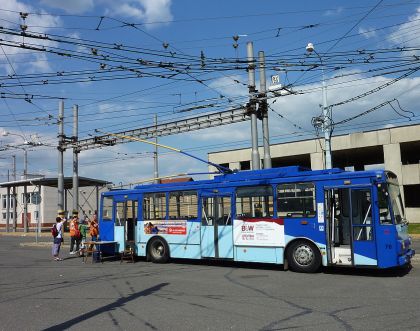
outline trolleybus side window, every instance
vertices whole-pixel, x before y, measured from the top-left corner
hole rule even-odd
[[[380,219],[380,223],[383,224],[393,224],[392,220],[388,201],[389,201],[388,196],[388,192],[381,186],[380,188],[378,185],[378,191],[377,189],[378,195],[378,204]]]
[[[243,187],[237,188],[236,193],[236,212],[237,216],[258,218],[259,217],[273,217],[273,190],[271,186],[265,185],[266,186]]]
[[[143,201],[143,220],[161,220],[166,218],[166,193],[155,193],[153,194],[144,194]]]
[[[105,196],[103,199],[102,206],[102,221],[112,221],[112,213],[113,199],[114,198]]]
[[[227,226],[232,224],[231,209],[231,197],[204,197],[202,205],[202,225],[207,226],[212,226],[216,224],[218,225]]]
[[[277,188],[277,201],[278,217],[314,217],[316,208],[315,205],[315,187],[313,183],[292,183],[288,184],[279,184]]]
[[[169,215],[169,219],[180,219],[184,220],[189,219],[194,219],[198,217],[198,211],[197,213],[198,205],[197,191],[177,191],[175,192],[169,192],[169,209],[168,211]]]

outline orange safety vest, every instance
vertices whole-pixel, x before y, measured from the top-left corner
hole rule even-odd
[[[70,223],[70,236],[75,236],[76,229],[78,226],[78,222],[73,220]]]
[[[89,234],[92,236],[97,236],[99,233],[98,229],[98,225],[97,222],[93,221],[91,221],[90,226]]]

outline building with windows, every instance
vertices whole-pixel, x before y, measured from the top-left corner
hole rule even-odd
[[[333,167],[343,168],[347,170],[382,169],[390,170],[398,176],[400,188],[405,206],[407,219],[413,223],[420,223],[420,125],[396,127],[364,132],[360,132],[334,136],[332,140],[332,155]],[[272,162],[272,167],[278,167],[298,165],[316,170],[323,169],[324,162],[323,139],[311,139],[300,141],[276,144],[270,146]],[[249,170],[251,166],[251,148],[209,153],[208,157],[209,161],[234,169],[243,170]],[[259,151],[261,158],[263,155],[262,146]]]
[[[30,231],[37,229],[48,228],[54,223],[57,215],[57,199],[58,195],[57,188],[57,178],[52,178],[39,177],[0,183],[1,210],[0,221],[0,228],[7,228],[11,231],[15,230],[26,229]],[[84,215],[91,216],[99,207],[99,197],[101,192],[107,190],[107,186],[110,182],[89,178],[79,177],[79,215]],[[64,209],[71,215],[73,208],[72,183],[72,177],[66,177],[64,180]]]

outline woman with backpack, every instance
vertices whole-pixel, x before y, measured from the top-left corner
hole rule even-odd
[[[72,220],[70,223],[70,236],[71,240],[70,245],[70,255],[72,255],[76,254],[79,250],[81,239],[81,234],[79,228],[78,216],[74,215]],[[74,250],[73,251],[75,243],[76,245],[76,250]]]
[[[63,230],[64,224],[67,220],[62,216],[58,216],[56,219],[56,224],[54,224],[51,230],[54,240],[53,238],[53,243],[52,250],[53,260],[58,261],[62,261],[62,260],[59,256],[60,249],[63,239]]]

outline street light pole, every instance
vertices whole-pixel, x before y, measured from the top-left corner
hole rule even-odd
[[[27,154],[27,150],[26,148],[22,148],[24,152],[24,177],[25,181],[27,179],[28,169],[28,163]]]
[[[331,113],[327,103],[327,90],[325,78],[324,68],[324,64],[322,58],[319,54],[315,49],[313,43],[307,43],[306,50],[310,53],[314,52],[318,57],[320,61],[321,65],[322,75],[322,83],[323,105],[322,107],[323,111],[323,127],[325,142],[325,169],[332,169],[331,143],[331,137],[332,133],[331,126]]]

